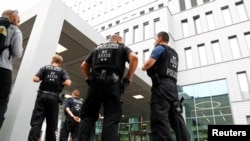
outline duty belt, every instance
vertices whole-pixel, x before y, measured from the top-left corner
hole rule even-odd
[[[38,93],[47,94],[54,95],[55,96],[59,96],[59,92],[52,92],[48,91],[38,90]]]
[[[116,74],[116,73],[109,70],[97,70],[99,71],[94,71],[94,76],[96,79],[105,80],[109,79],[110,80],[114,81],[114,83],[117,83],[119,80],[120,79],[118,74]]]

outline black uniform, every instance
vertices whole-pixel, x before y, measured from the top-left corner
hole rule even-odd
[[[83,105],[81,109],[81,118],[82,120],[80,128],[79,137],[79,141],[89,141],[94,127],[94,125],[99,116],[99,111],[102,103],[104,110],[104,117],[101,140],[104,141],[119,141],[118,132],[118,123],[120,122],[122,114],[122,108],[120,100],[121,96],[120,89],[120,81],[123,76],[126,61],[128,61],[127,55],[133,50],[121,44],[110,43],[106,43],[97,46],[90,54],[85,61],[89,64],[92,69],[90,79],[90,83],[87,96]]]
[[[151,93],[152,91],[151,100],[151,111],[150,120],[152,136],[152,141],[173,141],[171,134],[171,128],[173,129],[176,135],[176,141],[190,141],[190,136],[185,124],[184,120],[181,114],[181,111],[177,111],[180,107],[180,102],[178,96],[178,92],[176,82],[177,82],[178,60],[178,55],[175,50],[167,46],[159,45],[155,47],[164,47],[165,49],[161,54],[161,55],[157,60],[155,64],[147,71],[148,75],[152,78],[152,84]]]
[[[70,115],[69,116],[65,110],[66,119],[62,128],[60,132],[60,141],[68,141],[69,133],[71,133],[72,141],[77,141],[79,127],[80,123],[74,121],[74,120]],[[79,117],[80,115],[80,111],[83,101],[78,98],[69,98],[66,103],[65,109],[68,108],[70,108],[70,110],[74,115]]]
[[[63,82],[68,79],[69,79],[69,77],[66,71],[60,67],[52,66],[53,65],[48,65],[43,67],[42,67],[36,75],[37,76],[39,77],[41,81],[38,92],[34,108],[30,124],[31,124],[31,127],[28,138],[28,141],[36,141],[40,138],[41,128],[44,120],[46,117],[46,141],[56,141],[56,137],[55,132],[57,128],[58,118],[59,106],[58,108],[59,93],[61,93],[64,87]]]

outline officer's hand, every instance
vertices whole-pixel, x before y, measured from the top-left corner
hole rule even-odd
[[[82,120],[78,117],[76,116],[73,117],[74,121],[79,122]]]
[[[86,81],[85,82],[89,85],[90,85],[90,79],[88,78],[84,80]]]

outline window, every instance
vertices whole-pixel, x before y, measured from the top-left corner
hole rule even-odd
[[[116,24],[120,24],[120,23],[119,19],[117,22],[116,20]]]
[[[133,29],[134,33],[133,31],[134,35],[133,33],[134,40],[134,44],[135,43],[139,41],[139,28],[138,27],[140,26],[136,25],[138,26],[134,26]]]
[[[108,35],[107,37],[106,35],[106,40],[109,40],[111,36],[112,35]]]
[[[230,7],[226,6],[221,8],[224,20],[226,26],[229,25],[233,24],[232,23],[232,20],[231,15],[229,9],[229,8]]]
[[[179,0],[180,5],[180,9],[181,11],[186,10],[185,0]]]
[[[158,5],[159,10],[161,7],[162,9],[164,5],[162,4],[164,3]]]
[[[250,116],[245,117],[247,118],[247,124],[250,124]]]
[[[246,43],[247,41],[247,45],[250,52],[250,32],[246,32],[245,34],[244,32]]]
[[[149,12],[150,12],[154,11],[154,7],[150,7],[152,8],[149,8]]]
[[[213,53],[214,55],[215,62],[217,63],[222,61],[222,57],[220,47],[219,42],[220,41],[216,40],[211,42],[212,46]]]
[[[200,65],[202,66],[207,65],[207,57],[206,53],[205,44],[199,44],[198,47],[199,56],[200,60]]]
[[[238,81],[240,88],[241,94],[243,99],[250,99],[249,88],[249,83],[247,77],[247,75],[245,71],[241,72],[239,72],[237,73]]]
[[[246,10],[244,5],[243,1],[238,1],[240,2],[235,3],[237,11],[238,11],[238,15],[240,19],[240,21],[246,21],[248,19],[247,16]]]
[[[160,18],[156,18],[155,20],[154,18],[154,34],[158,34],[156,33],[160,32]]]
[[[191,0],[191,6],[193,7],[197,6],[197,0]]]
[[[152,34],[151,35],[151,30],[149,28],[149,22],[145,22],[144,24],[143,22],[143,29],[144,35],[144,39],[148,39]]]
[[[183,20],[181,21],[182,25],[183,38],[184,37],[188,37],[189,35],[188,21],[186,18],[185,20]]]
[[[105,26],[104,26],[100,29],[105,30]]]
[[[129,29],[125,29],[124,32],[124,43],[127,44],[131,44],[132,43],[132,39],[130,35],[129,34]]]
[[[210,12],[206,12],[206,17],[209,31],[210,30],[216,29],[215,28],[215,24],[213,14],[211,10]]]
[[[187,66],[187,68],[193,68],[194,67],[193,63],[193,59],[191,47],[187,47],[189,48],[185,48],[185,54]]]
[[[145,62],[150,56],[150,54],[149,49],[145,49],[147,50],[143,50],[143,62]]]
[[[117,32],[114,34],[119,35],[120,35],[120,32]]]
[[[111,23],[107,26],[112,27],[112,23]]]
[[[202,127],[207,127],[207,125],[211,125],[215,124],[220,125],[229,125],[234,123],[231,109],[227,83],[226,79],[222,79],[224,80],[219,80],[206,82],[184,86],[180,86],[178,93],[181,98],[181,96],[185,97],[184,104],[183,102],[184,108],[183,116],[185,117],[186,121],[187,128],[192,132],[191,141],[207,141],[208,134],[207,136],[208,129]]]
[[[228,38],[229,40],[230,45],[234,60],[235,59],[237,59],[241,57],[240,49],[238,44],[237,37],[236,36],[232,36]]]
[[[145,11],[141,11],[140,14],[140,15],[144,15],[145,13]]]
[[[195,30],[197,34],[202,32],[202,28],[201,24],[200,17],[199,15],[195,16],[193,18],[195,26]]]

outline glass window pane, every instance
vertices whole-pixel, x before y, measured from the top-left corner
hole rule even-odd
[[[197,34],[202,32],[202,28],[200,18],[199,16],[196,16],[192,19],[194,19],[195,29]]]
[[[222,10],[223,17],[224,19],[225,25],[231,25],[232,24],[232,20],[230,12],[228,6],[224,7],[220,10]]]
[[[134,26],[133,30],[134,28],[134,43],[138,42],[140,37],[139,34],[139,30],[138,26]]]
[[[151,33],[152,29],[151,31],[149,27],[149,22],[145,22],[143,25],[144,30],[143,28],[144,32],[144,39],[146,39],[150,38],[153,34]]]
[[[236,3],[236,7],[238,12],[238,15],[240,19],[240,21],[244,21],[248,19],[247,16],[246,10],[244,5],[243,2],[244,1],[239,1],[241,2]]]
[[[189,32],[188,21],[187,20],[184,20],[183,19],[182,24],[183,37],[188,37],[189,36]]]
[[[207,125],[211,125],[218,124],[226,125],[233,124],[232,113],[229,100],[227,84],[225,79],[221,80],[219,80],[215,81],[207,82],[185,86],[181,86],[179,95],[184,96],[185,100],[184,101],[184,109],[185,111],[184,116],[186,120],[186,124],[190,132],[191,131],[192,131],[191,136],[191,140],[206,140],[207,138]]]
[[[249,51],[250,51],[250,32],[248,32],[244,34],[245,36],[245,40],[246,40]]]
[[[147,50],[143,50],[143,62],[145,62],[150,56],[150,54],[149,49],[145,49]]]
[[[222,61],[221,50],[220,49],[219,42],[218,41],[214,41],[213,43],[212,41],[212,47],[214,55],[215,62],[217,63]]]
[[[208,26],[208,29],[211,30],[215,29],[215,24],[213,15],[212,10],[211,12],[207,12],[206,15],[207,22]]]
[[[238,43],[236,36],[232,36],[234,37],[229,37],[229,41],[231,49],[233,56],[234,59],[237,59],[241,57],[240,49]]]
[[[220,95],[227,94],[228,92],[227,85],[225,81],[226,80],[217,80],[219,81],[214,81],[210,83],[209,84],[211,95],[215,96],[216,95]]]
[[[129,34],[129,29],[125,29],[124,32],[124,43],[127,44],[127,45],[132,43],[132,38]]]
[[[159,31],[160,33],[160,18],[156,18],[155,20],[154,18],[154,35],[156,35]]]
[[[246,73],[245,72],[242,72],[237,74],[238,76],[238,80],[240,85],[240,89],[242,93],[250,92],[249,91],[249,86]]]
[[[193,57],[191,48],[186,48],[185,50],[185,54],[186,58],[187,68],[193,68],[194,64],[193,66]]]
[[[207,57],[206,50],[204,44],[200,45],[198,45],[198,49],[200,60],[200,65],[202,66],[207,65]]]

